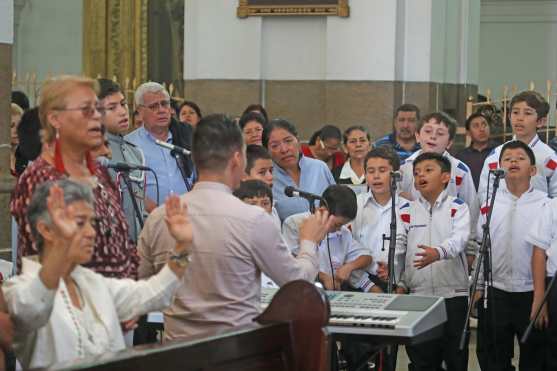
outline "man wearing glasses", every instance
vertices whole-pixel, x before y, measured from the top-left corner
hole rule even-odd
[[[106,136],[112,155],[111,159],[115,162],[121,162],[136,165],[145,165],[145,160],[142,150],[131,142],[124,140],[123,136],[128,132],[130,120],[129,115],[128,104],[120,86],[115,82],[109,79],[102,78],[98,80],[100,88],[98,94],[98,98],[103,108],[105,113],[101,120],[107,131]],[[144,172],[137,170],[129,173],[130,184],[132,188],[131,193],[122,178],[122,174],[112,169],[108,169],[113,180],[120,190],[122,198],[122,205],[129,227],[129,236],[135,243],[141,231],[141,224],[139,218],[142,218],[145,211],[144,205],[145,189],[145,176]],[[131,197],[132,193],[134,195],[138,208],[139,216],[134,208]]]
[[[186,193],[191,187],[194,177],[190,158],[185,158],[181,155],[176,156],[169,150],[156,144],[157,140],[188,148],[187,139],[183,138],[183,130],[178,129],[179,123],[171,123],[171,107],[169,94],[163,86],[155,82],[146,82],[138,87],[134,97],[136,108],[143,119],[143,126],[127,135],[125,139],[143,150],[146,165],[155,171],[158,179],[158,188],[154,174],[146,173],[145,209],[149,213],[157,206],[163,203],[171,192],[179,195]],[[171,125],[174,124],[174,131]]]

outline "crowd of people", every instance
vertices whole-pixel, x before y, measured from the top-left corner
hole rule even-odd
[[[440,111],[421,115],[417,105],[403,104],[394,111],[393,132],[374,142],[365,126],[353,125],[343,132],[336,126],[326,125],[312,135],[308,143],[303,143],[294,124],[283,118],[270,118],[263,105],[249,105],[236,120],[222,114],[204,115],[195,101],[174,102],[161,84],[147,81],[136,89],[132,116],[123,90],[112,80],[60,75],[44,84],[37,109],[12,104],[12,172],[18,180],[9,206],[18,228],[17,275],[3,283],[0,298],[0,347],[9,355],[13,350],[23,368],[41,367],[125,348],[124,334],[135,329],[136,343],[154,340],[141,316],[156,309],[164,312],[164,340],[169,341],[250,323],[260,311],[261,287],[279,287],[296,278],[318,283],[327,290],[350,290],[374,293],[388,292],[388,277],[394,276],[396,294],[444,296],[448,319],[438,339],[405,347],[413,370],[467,370],[468,346],[461,351],[459,345],[468,307],[480,302],[477,350],[481,370],[511,370],[515,337],[521,337],[539,306],[542,310],[528,341],[520,344],[520,368],[526,370],[557,370],[557,288],[542,307],[546,284],[557,268],[555,223],[557,216],[557,154],[536,135],[546,122],[550,106],[540,94],[529,90],[515,95],[509,106],[514,138],[500,145],[490,143],[490,119],[476,112],[464,123],[472,144],[459,152],[452,151],[458,125],[455,119]],[[476,264],[488,214],[491,274],[484,279],[484,267]],[[356,361],[367,351],[362,343],[348,341],[342,348],[350,369],[357,370]],[[397,217],[395,266],[387,265],[391,213]],[[380,357],[385,371],[396,369],[396,352]],[[286,194],[287,187],[315,195],[319,203]],[[473,268],[480,271],[478,291],[470,293],[470,275]],[[499,185],[494,204],[490,193]],[[142,124],[130,130],[132,122]]]

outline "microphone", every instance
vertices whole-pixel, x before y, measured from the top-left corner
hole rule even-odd
[[[155,139],[156,144],[160,146],[168,149],[182,154],[186,156],[190,155],[191,153],[190,151],[182,147],[163,141],[157,139],[156,141]]]
[[[397,181],[401,181],[402,179],[402,173],[399,171],[391,171],[390,174],[393,180]]]
[[[286,186],[284,190],[285,195],[289,197],[299,197],[307,199],[308,201],[312,202],[316,200],[322,200],[321,196],[317,195],[297,189],[292,186]]]
[[[152,170],[149,167],[141,165],[131,164],[123,162],[114,162],[105,157],[98,157],[96,161],[101,165],[107,167],[105,168],[110,168],[118,172],[128,172],[136,170],[148,171]]]
[[[506,172],[506,170],[501,168],[497,169],[495,169],[488,171],[491,173],[496,177],[499,178],[505,178]]]

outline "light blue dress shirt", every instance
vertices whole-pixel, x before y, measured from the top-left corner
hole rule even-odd
[[[296,184],[287,172],[275,163],[273,165],[273,198],[275,202],[275,207],[282,221],[291,215],[304,212],[309,211],[309,203],[304,198],[288,197],[284,194],[285,187],[292,186],[306,192],[309,192],[320,196],[329,185],[336,184],[331,172],[325,163],[322,161],[306,157],[300,154],[299,166],[300,168],[300,185]]]
[[[145,164],[156,172],[158,178],[159,192],[159,204],[163,204],[170,192],[179,195],[186,193],[187,189],[179,168],[175,159],[171,154],[171,151],[156,144],[156,138],[143,127],[142,126],[124,137],[126,140],[134,144],[143,151],[145,159]],[[146,196],[155,202],[157,201],[157,192],[155,178],[151,172],[146,172],[146,188],[145,192]],[[169,131],[167,141],[172,144],[172,135]],[[191,176],[189,182],[194,181]]]

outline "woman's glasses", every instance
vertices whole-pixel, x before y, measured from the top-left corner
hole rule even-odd
[[[72,108],[58,108],[54,110],[61,111],[81,111],[82,114],[84,118],[90,118],[94,116],[95,112],[99,112],[100,116],[104,116],[106,112],[106,108],[100,105],[95,105],[97,106],[88,106]]]

